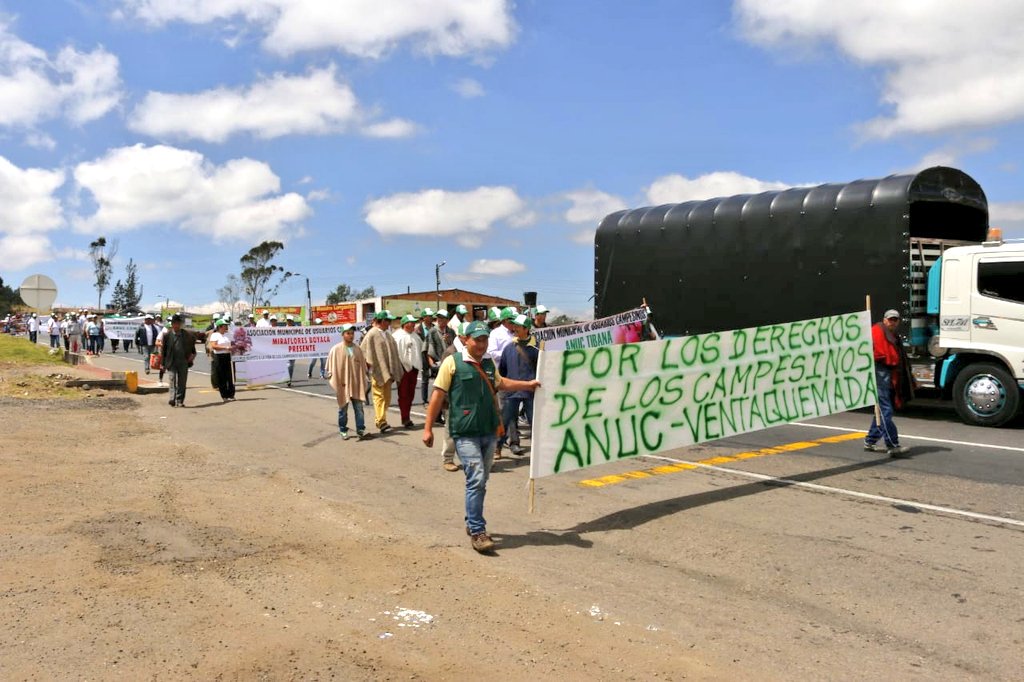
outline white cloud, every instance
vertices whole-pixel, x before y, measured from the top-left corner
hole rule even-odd
[[[653,205],[676,203],[742,194],[755,194],[760,192],[781,190],[793,186],[785,183],[764,181],[729,171],[719,171],[706,174],[692,179],[678,174],[672,174],[656,179],[646,190],[647,200]]]
[[[401,193],[369,201],[364,206],[365,221],[384,237],[399,235],[441,237],[455,237],[459,244],[473,249],[482,243],[482,238],[496,223],[516,218],[524,211],[525,203],[512,188],[503,186],[487,186],[462,192],[433,189],[412,193]]]
[[[55,256],[52,245],[48,237],[40,234],[15,234],[0,236],[0,251],[3,255],[5,267],[17,271],[25,269],[37,264],[53,260]]]
[[[477,259],[472,262],[469,269],[469,273],[487,276],[507,276],[520,273],[526,270],[526,265],[511,259]]]
[[[481,97],[485,96],[485,91],[483,85],[477,80],[470,78],[463,78],[452,84],[452,89],[463,98],[469,99]]]
[[[573,242],[584,245],[593,246],[596,229],[585,229],[573,233],[570,238]]]
[[[403,42],[411,44],[416,51],[429,55],[459,56],[484,53],[509,46],[515,38],[516,26],[512,16],[512,0],[337,0],[122,0],[122,16],[134,17],[156,26],[177,22],[197,24],[222,23],[231,28],[230,22],[243,21],[264,32],[263,46],[268,51],[282,55],[314,50],[335,49],[360,57],[379,58]]]
[[[992,227],[1000,227],[1003,231],[1003,237],[1024,238],[1024,202],[997,202],[989,204],[990,218],[989,222]]]
[[[946,166],[955,167],[964,156],[974,155],[991,150],[995,145],[995,140],[987,138],[979,138],[964,141],[951,143],[933,150],[925,155],[914,164],[904,170],[904,172],[915,172],[935,166]]]
[[[90,192],[97,205],[95,213],[75,220],[75,229],[88,233],[128,230],[151,224],[176,224],[187,230],[210,236],[216,242],[232,239],[246,240],[285,239],[302,233],[301,224],[312,212],[306,200],[297,193],[280,194],[280,180],[265,163],[246,158],[235,159],[218,166],[210,162],[197,152],[160,145],[148,147],[139,144],[111,150],[102,158],[75,167],[74,176],[80,188]]]
[[[415,133],[415,125],[399,119],[375,123],[367,112],[363,111],[352,89],[338,78],[334,65],[297,76],[278,73],[261,79],[247,88],[220,88],[189,94],[149,92],[129,117],[129,126],[134,131],[160,138],[195,139],[220,143],[234,135],[248,133],[264,140],[293,134],[322,135],[378,127],[384,132],[377,136],[400,137]]]
[[[81,52],[72,47],[64,47],[52,58],[44,51],[20,39],[9,30],[9,24],[0,22],[0,126],[31,128],[42,122],[63,117],[75,124],[83,124],[102,117],[117,105],[121,97],[118,58],[101,47],[89,52]],[[45,137],[30,137],[30,143],[36,144]]]
[[[885,76],[881,99],[891,112],[862,124],[861,131],[869,137],[888,138],[901,133],[933,133],[962,127],[996,125],[1024,117],[1024,41],[1020,41],[1020,27],[1024,21],[1024,4],[1016,0],[993,0],[966,5],[955,0],[931,0],[927,2],[884,2],[880,0],[838,4],[829,0],[737,0],[734,11],[742,31],[749,40],[768,47],[813,45],[821,42],[834,44],[841,53],[866,66],[882,68]]]
[[[0,157],[0,233],[25,235],[52,230],[64,224],[60,201],[53,194],[65,183],[65,172],[60,170],[22,169],[16,166],[4,157]]]
[[[567,222],[575,224],[596,224],[610,213],[627,208],[626,202],[620,197],[595,189],[582,189],[568,192],[564,196],[571,204],[570,208],[565,212],[564,217]]]
[[[410,121],[398,118],[394,118],[388,120],[364,125],[361,131],[364,135],[369,137],[390,139],[407,137],[417,134],[420,129],[418,125]]]

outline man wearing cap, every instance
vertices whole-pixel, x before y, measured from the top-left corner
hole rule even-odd
[[[58,318],[57,313],[52,313],[47,325],[47,329],[50,339],[50,348],[59,348],[61,336],[61,322]]]
[[[443,348],[441,352],[442,360],[444,354],[454,343],[456,335],[449,322],[449,313],[445,310],[438,310],[436,316],[436,328]]]
[[[332,348],[327,356],[326,371],[331,387],[335,390],[338,407],[338,426],[342,439],[348,439],[348,422],[347,407],[351,402],[356,423],[357,438],[365,438],[364,397],[368,389],[367,380],[368,367],[361,349],[354,341],[355,329],[353,324],[345,324],[341,326],[343,340]]]
[[[473,549],[479,552],[487,552],[495,548],[495,543],[487,533],[483,510],[487,483],[500,427],[500,419],[495,391],[535,391],[540,385],[538,381],[519,381],[503,378],[487,354],[489,331],[484,324],[475,321],[466,327],[466,347],[464,353],[451,355],[440,365],[428,411],[423,433],[423,443],[432,448],[434,438],[432,428],[446,398],[451,402],[448,426],[466,477],[465,500],[466,531],[470,535]]]
[[[498,313],[498,324],[490,332],[487,354],[495,364],[499,364],[504,350],[512,343],[515,337],[511,321],[518,315],[518,311],[512,307],[506,307]],[[505,435],[507,440],[516,450],[520,450],[520,441],[517,420]],[[504,391],[498,393],[499,403],[503,413],[506,395]],[[503,442],[499,442],[495,454],[495,459],[501,459]],[[491,308],[492,313],[499,309]]]
[[[901,457],[907,454],[908,448],[899,444],[898,432],[893,421],[894,407],[901,407],[903,403],[903,389],[910,388],[903,386],[905,362],[898,330],[900,322],[900,313],[892,308],[884,313],[883,320],[872,327],[872,337],[874,350],[875,372],[878,400],[878,409],[865,440],[865,451],[885,452],[894,457]],[[884,445],[878,441],[884,441]]]
[[[460,467],[454,462],[455,446],[448,427],[449,415],[449,403],[446,395],[442,405],[442,416],[438,416],[437,423],[444,427],[441,445],[442,467],[449,472],[455,472]],[[463,333],[469,322],[454,324],[450,328],[454,334],[457,342],[447,347],[442,357],[442,363],[449,357],[464,350],[464,342],[466,338]]]
[[[32,344],[37,343],[39,328],[39,323],[37,313],[32,313],[28,321],[28,329],[29,339]]]
[[[228,321],[222,318],[214,321],[215,331],[207,338],[207,345],[212,355],[212,361],[211,366],[213,383],[217,388],[224,402],[235,401],[235,388],[231,358],[231,340],[227,332],[229,327]]]
[[[164,333],[161,351],[162,369],[170,374],[171,397],[168,404],[175,407],[183,407],[184,403],[187,384],[188,372],[196,356],[196,342],[201,343],[205,341],[205,333],[182,329],[182,317],[179,313],[171,317],[171,328]]]
[[[150,365],[150,356],[154,354],[160,330],[154,323],[154,318],[153,314],[145,313],[143,324],[137,329],[135,337],[137,345],[144,357],[144,368],[145,374],[150,374],[151,370]]]
[[[401,328],[393,334],[403,371],[398,387],[398,402],[402,424],[409,430],[414,426],[410,415],[412,403],[415,395],[417,377],[423,368],[423,342],[416,327],[421,326],[414,315],[408,314],[401,319]],[[424,372],[424,383],[428,381]]]
[[[376,426],[383,433],[390,431],[391,427],[387,421],[387,410],[391,401],[391,384],[401,380],[402,370],[396,343],[389,332],[393,318],[388,310],[381,310],[374,315],[374,323],[363,338],[360,345],[371,372],[371,387]]]
[[[435,314],[430,308],[426,308],[421,318],[421,323],[417,329],[423,343],[421,396],[423,405],[428,404],[430,379],[436,376],[437,369],[445,348],[445,343],[440,331],[434,324],[434,318],[440,319],[440,311]]]
[[[531,319],[524,314],[520,314],[511,322],[515,337],[504,349],[498,367],[501,375],[510,379],[529,381],[536,378],[537,365],[539,351],[530,335]],[[501,403],[504,428],[509,440],[511,453],[518,456],[524,453],[519,441],[518,420],[521,408],[525,415],[528,423],[532,426],[534,393],[529,391],[517,391],[503,394]],[[496,452],[500,452],[503,441],[499,440]]]
[[[533,327],[536,328],[543,328],[548,326],[546,320],[549,309],[542,305],[537,305],[534,312]]]
[[[256,327],[268,327],[272,326],[270,319],[270,314],[269,310],[265,309],[262,311],[260,319],[256,323]]]
[[[68,341],[68,351],[77,354],[81,352],[82,348],[83,322],[78,315],[71,313],[69,321],[66,330]]]
[[[247,322],[246,327],[256,327],[257,325],[254,314],[250,312],[247,316]]]

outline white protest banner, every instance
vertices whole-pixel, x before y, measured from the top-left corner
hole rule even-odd
[[[104,318],[103,323],[104,333],[107,339],[112,339],[134,341],[136,332],[143,323],[144,317],[136,317],[134,318]]]
[[[332,347],[341,341],[341,325],[318,326],[236,327],[229,332],[232,340],[232,348],[236,361],[292,360],[326,357]]]
[[[637,342],[643,340],[643,325],[648,319],[648,310],[644,306],[615,315],[587,322],[534,329],[532,332],[538,343],[544,342],[543,349],[548,350],[578,349]]]
[[[531,459],[531,479],[566,472],[630,457],[646,455],[875,404],[874,364],[869,315],[866,311],[783,324],[616,346],[541,352],[537,375],[543,387],[537,391],[534,413],[534,441]]]

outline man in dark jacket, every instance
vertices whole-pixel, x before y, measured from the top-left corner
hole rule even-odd
[[[506,378],[521,381],[530,381],[536,378],[539,351],[531,337],[530,330],[533,322],[526,315],[520,314],[512,320],[511,326],[514,336],[513,340],[503,349],[499,362],[499,373]],[[520,445],[518,429],[513,429],[519,417],[521,410],[525,413],[528,423],[532,426],[534,394],[532,391],[517,391],[505,394],[502,404],[502,418],[506,436],[499,441],[496,452],[500,452],[507,436],[510,442],[510,450],[513,455],[521,455],[525,452]]]
[[[196,342],[204,343],[206,334],[182,328],[182,316],[176,313],[171,319],[171,329],[165,334],[161,350],[162,356],[162,366],[170,376],[170,398],[168,402],[172,407],[183,407],[187,383],[188,371],[196,356]]]

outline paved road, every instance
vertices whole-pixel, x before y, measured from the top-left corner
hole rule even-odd
[[[896,419],[911,457],[898,460],[862,450],[863,430],[871,418],[867,412],[847,413],[665,453],[664,457],[635,458],[537,481],[537,514],[526,514],[526,460],[503,461],[496,466],[488,495],[487,516],[500,548],[490,571],[529,576],[539,592],[565,600],[569,608],[675,633],[678,643],[718,662],[738,678],[819,679],[1019,679],[1024,629],[1024,576],[1024,427],[985,429],[963,426],[945,405],[920,403]],[[238,402],[223,406],[202,377],[193,377],[188,404],[201,409],[172,410],[156,398],[144,402],[145,418],[161,419],[178,433],[194,433],[197,443],[217,442],[228,429],[240,426],[260,437],[239,455],[261,470],[288,472],[308,492],[356,503],[404,529],[400,540],[469,552],[461,532],[460,475],[442,472],[439,453],[421,447],[418,431],[400,431],[361,444],[337,440],[328,387],[317,379],[306,383],[304,372],[292,389],[241,392]],[[115,370],[139,366],[139,356],[118,354],[100,357],[98,364]],[[272,438],[273,448],[258,447],[263,433]]]

